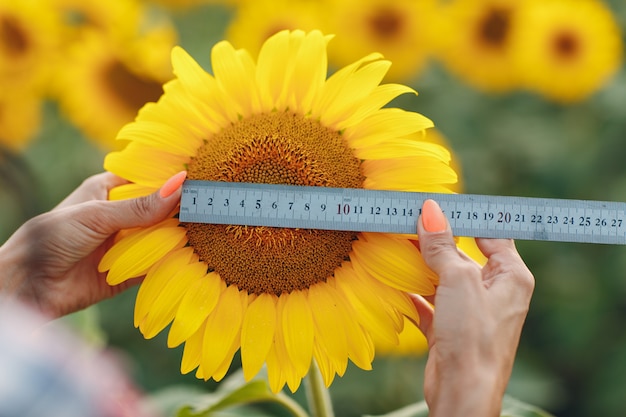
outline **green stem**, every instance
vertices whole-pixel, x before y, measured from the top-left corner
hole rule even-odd
[[[313,360],[308,374],[305,380],[306,393],[310,411],[311,417],[334,417],[334,413],[332,408],[332,404],[328,390],[325,385],[320,371],[315,360]]]
[[[276,396],[276,402],[280,403],[283,407],[287,409],[294,417],[309,417],[309,414],[294,400],[289,396],[283,392],[279,392]]]

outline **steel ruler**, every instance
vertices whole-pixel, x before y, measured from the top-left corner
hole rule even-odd
[[[415,234],[417,221],[424,201],[429,198],[437,201],[446,215],[456,236],[612,244],[626,244],[626,203],[619,202],[460,194],[449,194],[281,185],[187,180],[183,185],[179,218],[180,222],[188,222],[314,229]]]

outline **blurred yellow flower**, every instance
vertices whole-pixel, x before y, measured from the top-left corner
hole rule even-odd
[[[83,33],[95,31],[102,32],[114,38],[126,38],[130,35],[136,36],[142,20],[147,16],[146,10],[138,0],[115,0],[104,2],[100,0],[47,0],[59,15],[63,23],[65,42],[79,41]]]
[[[384,234],[179,223],[175,216],[151,227],[125,231],[101,260],[100,271],[108,271],[107,282],[113,286],[136,276],[146,275],[137,295],[134,323],[149,339],[170,325],[168,345],[172,347],[185,343],[181,367],[183,374],[196,369],[196,377],[219,380],[225,376],[236,351],[240,349],[244,375],[249,380],[266,364],[271,389],[277,393],[286,383],[295,392],[313,360],[317,362],[327,385],[345,372],[349,359],[362,369],[370,369],[374,354],[373,337],[396,344],[406,318],[416,323],[418,314],[406,293],[434,294],[437,277],[425,265],[410,237]],[[172,175],[186,167],[190,179],[449,192],[458,177],[449,164],[450,154],[443,146],[422,139],[432,122],[420,114],[383,106],[398,95],[414,91],[399,84],[380,84],[391,64],[379,54],[371,54],[327,77],[326,37],[321,32],[283,31],[271,37],[261,49],[256,62],[246,50],[236,50],[227,42],[219,42],[212,50],[213,76],[207,73],[181,48],[174,48],[171,59],[177,78],[164,86],[165,94],[158,102],[145,105],[134,122],[122,128],[117,138],[130,141],[124,150],[107,154],[104,168],[132,182],[111,190],[110,199],[125,198],[153,193]]]
[[[621,65],[623,46],[620,30],[614,16],[603,2],[595,0],[541,0],[532,2],[532,7],[527,7],[523,17],[523,23],[514,43],[516,61],[527,87],[557,101],[567,103],[585,99],[604,85]]]
[[[454,0],[441,7],[441,17],[438,27],[437,55],[442,61],[448,70],[469,84],[482,90],[493,92],[509,91],[519,86],[519,78],[511,54],[511,42],[513,34],[517,29],[519,10],[524,7],[527,0]]]
[[[18,151],[25,147],[31,138],[32,139],[40,127],[41,121],[41,96],[25,88],[18,94],[4,94],[0,90],[0,147],[7,148],[14,152]]]
[[[24,0],[20,1],[0,0],[0,87],[5,93],[7,90],[20,91],[25,84],[29,87],[44,89],[50,75],[50,70],[54,67],[60,32],[60,23],[57,18],[58,17],[49,7],[34,0]]]
[[[320,28],[322,24],[322,11],[321,2],[316,0],[247,0],[240,3],[227,29],[226,39],[239,48],[244,48],[253,54],[257,54],[264,42],[272,35],[282,30],[293,30],[298,29],[307,31]]]
[[[173,77],[169,60],[169,52],[175,43],[175,35],[171,27],[160,27],[143,36],[121,42],[96,31],[84,32],[82,41],[74,44],[67,54],[64,68],[57,75],[55,88],[59,103],[64,113],[88,138],[93,140],[106,150],[120,147],[120,143],[115,141],[116,134],[122,126],[133,120],[137,112],[145,103],[157,100],[163,92],[162,84]]]
[[[431,39],[429,38],[431,22],[434,16],[434,2],[430,0],[329,0],[324,3],[324,19],[326,23],[323,30],[337,35],[336,41],[329,47],[329,57],[331,65],[341,66],[346,65],[371,51],[380,52],[393,63],[388,73],[388,80],[401,81],[412,80],[419,75],[427,63],[430,52]]]

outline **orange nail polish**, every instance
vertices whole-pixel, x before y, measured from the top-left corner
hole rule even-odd
[[[161,198],[166,198],[173,194],[182,184],[186,178],[187,174],[187,171],[182,171],[169,178],[161,188],[159,194]]]
[[[440,207],[434,200],[429,199],[424,202],[422,209],[422,215],[421,213],[422,224],[424,228],[427,232],[441,232],[446,230],[447,225],[447,221]]]

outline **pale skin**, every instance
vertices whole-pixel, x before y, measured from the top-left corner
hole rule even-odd
[[[499,416],[503,396],[510,377],[517,348],[534,287],[534,278],[520,257],[512,240],[498,239],[477,239],[478,246],[488,260],[483,268],[456,248],[450,226],[437,205],[432,206],[422,214],[431,218],[418,220],[418,230],[420,250],[428,266],[438,274],[440,281],[435,296],[428,301],[418,296],[412,297],[421,317],[420,328],[428,339],[429,351],[425,373],[424,394],[430,409],[429,417],[484,417]],[[438,217],[433,225],[432,216]]]
[[[54,209],[31,219],[22,225],[0,248],[0,293],[13,296],[31,305],[48,317],[55,318],[83,309],[104,299],[109,298],[138,283],[139,279],[131,280],[116,286],[106,284],[105,273],[98,272],[97,266],[107,249],[111,247],[114,235],[121,229],[152,225],[165,218],[172,212],[180,198],[180,184],[172,191],[170,187],[171,194],[165,197],[159,191],[145,197],[118,201],[107,201],[109,189],[127,182],[111,173],[103,173],[88,178],[73,192]]]
[[[439,276],[440,284],[434,297],[427,300],[416,295],[413,299],[421,318],[420,327],[428,339],[430,350],[425,373],[424,394],[430,409],[430,417],[483,417],[498,416],[504,391],[509,380],[518,343],[534,286],[534,280],[510,240],[478,239],[478,245],[489,261],[483,268],[457,249],[448,223],[434,208],[425,206],[418,227],[421,252],[426,262]],[[169,179],[160,190],[145,197],[120,201],[107,201],[109,190],[127,181],[107,172],[89,178],[53,210],[27,221],[0,248],[0,294],[20,299],[51,318],[56,318],[82,309],[110,297],[141,281],[141,277],[113,287],[106,283],[105,274],[98,272],[97,266],[106,250],[112,245],[115,234],[122,229],[152,225],[168,217],[180,199],[181,186],[186,174],[182,172]],[[437,306],[435,313],[430,302]]]

